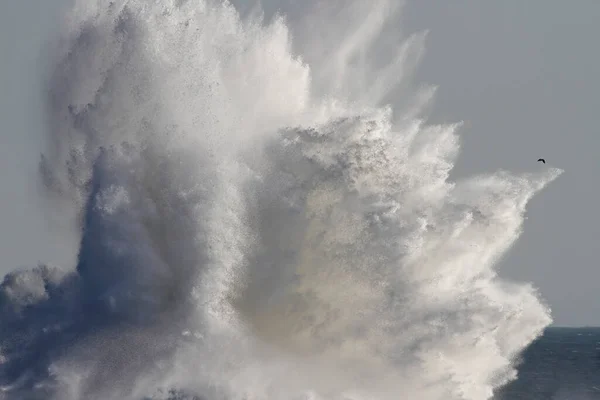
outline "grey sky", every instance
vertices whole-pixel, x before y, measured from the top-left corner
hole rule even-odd
[[[600,325],[600,298],[596,295],[600,273],[595,251],[596,240],[600,232],[600,218],[595,210],[600,192],[594,180],[600,169],[597,153],[600,142],[596,116],[600,109],[600,77],[600,53],[596,42],[600,36],[600,27],[595,20],[600,13],[600,2],[593,0],[570,2],[551,0],[520,1],[462,0],[445,1],[410,0],[402,15],[405,33],[429,29],[425,58],[417,76],[419,82],[439,85],[432,117],[435,122],[469,121],[461,131],[462,149],[454,176],[505,169],[519,171],[544,167],[534,161],[544,156],[550,165],[562,168],[567,171],[530,203],[524,235],[499,268],[503,276],[533,282],[551,306],[557,325]],[[67,0],[20,0],[0,3],[0,118],[2,125],[0,136],[0,165],[2,169],[0,199],[0,252],[3,262],[0,272],[42,261],[65,263],[72,257],[68,241],[48,232],[33,185],[43,132],[42,101],[38,93],[43,57],[39,54],[46,36],[56,28],[57,6]],[[284,1],[270,0],[271,5]]]
[[[40,86],[45,65],[43,52],[45,41],[56,28],[60,5],[66,4],[66,0],[21,0],[0,2],[0,168],[2,172],[0,178],[0,253],[2,257],[0,272],[4,273],[17,267],[31,267],[40,261],[61,264],[72,258],[66,254],[61,235],[49,233],[45,215],[42,211],[40,197],[36,190],[37,163],[42,149],[43,127],[42,113],[43,101],[40,95]]]

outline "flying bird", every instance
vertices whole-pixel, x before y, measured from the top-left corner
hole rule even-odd
[[[536,161],[541,162],[545,164],[546,163],[545,159],[541,158]]]

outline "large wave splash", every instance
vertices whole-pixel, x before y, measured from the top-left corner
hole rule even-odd
[[[7,274],[0,288],[0,376],[3,399],[302,399],[488,399],[496,389],[515,377],[514,363],[520,353],[552,320],[533,286],[500,279],[492,267],[520,235],[527,201],[562,171],[554,169],[519,175],[502,172],[449,183],[448,175],[458,152],[457,128],[461,125],[428,125],[422,114],[434,90],[402,91],[423,50],[423,35],[415,35],[399,45],[385,40],[399,9],[389,1],[343,1],[309,9],[292,34],[281,16],[266,24],[254,14],[242,20],[233,6],[217,0],[76,1],[57,46],[56,68],[49,82],[50,138],[39,168],[48,192],[65,209],[81,240],[76,269],[59,269],[46,266]]]

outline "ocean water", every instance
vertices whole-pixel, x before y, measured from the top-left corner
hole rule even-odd
[[[502,400],[522,399],[585,400],[600,399],[600,328],[548,328],[523,354],[518,370],[518,379],[504,387],[496,393],[495,399]]]
[[[5,399],[220,399],[485,400],[516,377],[520,355],[552,323],[551,312],[532,283],[503,280],[493,268],[520,236],[528,201],[563,172],[540,164],[528,174],[500,171],[451,182],[449,175],[460,149],[460,124],[430,125],[425,117],[436,88],[416,84],[410,79],[424,50],[424,33],[404,37],[396,30],[400,2],[386,0],[309,2],[292,21],[282,16],[266,21],[258,11],[240,15],[233,5],[217,0],[76,0],[63,21],[61,34],[51,41],[53,58],[45,89],[48,120],[47,145],[39,163],[39,176],[49,211],[70,227],[78,250],[75,265],[42,265],[9,273],[0,286],[0,395]]]

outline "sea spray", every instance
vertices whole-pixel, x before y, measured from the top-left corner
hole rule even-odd
[[[485,399],[515,375],[514,360],[552,319],[532,286],[500,279],[492,267],[519,237],[527,201],[562,171],[551,169],[520,175],[503,172],[452,182],[447,178],[459,151],[458,124],[428,125],[421,114],[434,91],[410,92],[407,80],[424,47],[420,34],[402,43],[390,43],[385,34],[397,17],[392,1],[344,2],[338,16],[309,9],[292,36],[283,16],[267,24],[254,18],[241,19],[232,5],[219,1],[76,1],[58,41],[56,67],[49,82],[50,138],[40,166],[47,192],[71,208],[70,220],[81,236],[78,263],[73,272],[55,272],[49,266],[10,274],[1,286],[1,377],[5,398],[110,399],[220,398],[225,399]],[[389,47],[387,63],[383,66],[373,50]]]

